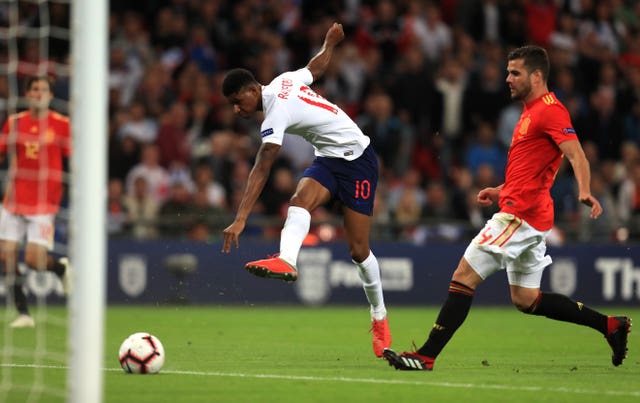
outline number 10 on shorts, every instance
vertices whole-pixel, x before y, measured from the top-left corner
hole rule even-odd
[[[368,199],[370,196],[371,186],[369,181],[365,180],[361,181],[357,180],[355,183],[355,193],[354,197],[357,199]]]

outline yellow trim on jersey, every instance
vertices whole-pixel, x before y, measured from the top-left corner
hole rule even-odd
[[[545,104],[548,105],[556,104],[557,102],[554,96],[550,94],[547,94],[543,96],[542,95],[542,99]]]

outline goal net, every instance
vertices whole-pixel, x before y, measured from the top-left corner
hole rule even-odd
[[[0,401],[14,402],[100,401],[102,394],[102,371],[104,288],[104,236],[99,229],[104,228],[104,194],[106,126],[106,92],[101,85],[106,83],[106,1],[40,0],[0,0],[0,119],[3,129],[0,145],[0,170],[2,201],[0,220],[0,239],[2,276],[0,294],[5,303],[1,325]],[[59,259],[69,257],[72,271]],[[91,273],[85,272],[84,267],[91,267]]]

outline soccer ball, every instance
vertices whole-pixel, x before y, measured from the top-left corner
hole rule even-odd
[[[157,337],[145,332],[131,334],[121,345],[119,351],[119,361],[124,371],[128,373],[145,374],[153,374],[159,372],[163,365],[165,358],[165,354],[163,346]]]

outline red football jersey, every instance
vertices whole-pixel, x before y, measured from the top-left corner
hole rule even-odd
[[[58,211],[62,193],[62,167],[63,157],[69,157],[71,152],[70,127],[69,119],[61,114],[51,111],[44,119],[34,119],[28,111],[9,116],[0,133],[0,153],[9,156],[9,176],[3,204],[4,208],[13,213],[22,215],[53,214]]]
[[[550,191],[563,156],[558,144],[568,140],[578,140],[568,112],[552,92],[550,92],[525,105],[519,121],[514,130],[507,163],[504,185],[500,192],[499,205],[501,211],[519,216],[541,232],[552,228],[554,220],[554,209]]]

